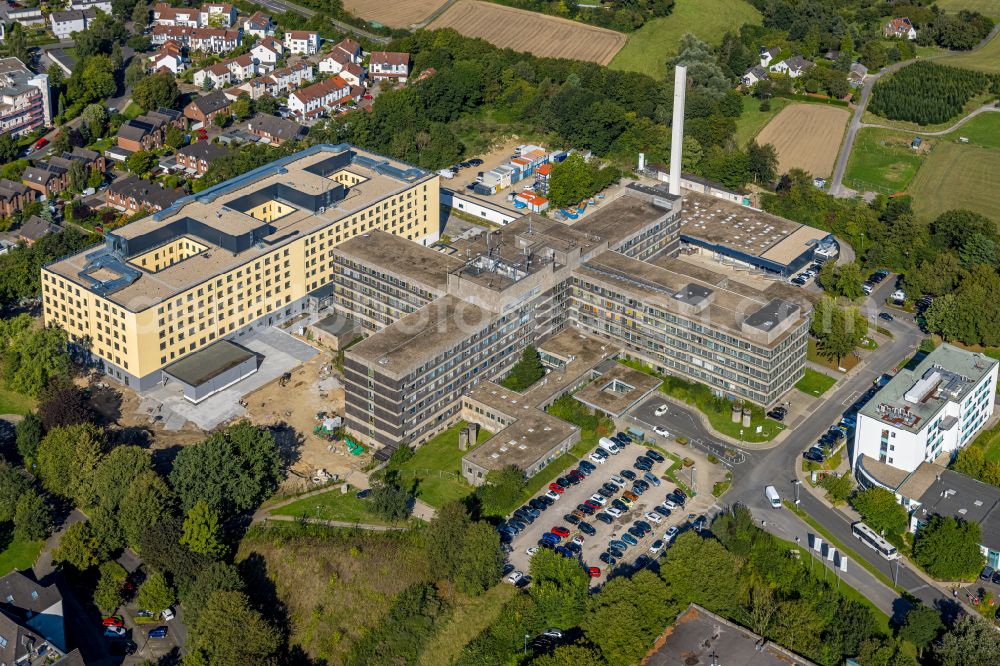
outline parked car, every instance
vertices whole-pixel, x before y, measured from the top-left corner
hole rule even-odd
[[[107,616],[102,619],[103,626],[108,627],[121,627],[124,625],[123,620],[120,616]]]
[[[601,570],[597,567],[590,567],[586,570],[590,578],[597,578],[601,576]]]
[[[634,481],[638,476],[632,471],[627,469],[622,469],[620,472],[620,476],[630,481]]]
[[[654,524],[659,524],[662,522],[662,518],[659,514],[654,511],[650,511],[643,515],[645,518],[650,521]]]
[[[666,438],[670,437],[669,431],[664,427],[656,424],[653,428],[654,433],[662,437]]]
[[[592,515],[596,512],[595,509],[585,504],[580,504],[575,508],[588,516]]]
[[[651,449],[647,449],[644,453],[645,456],[652,459],[653,461],[661,463],[665,461],[665,457],[657,451]]]
[[[660,405],[656,408],[654,412],[655,416],[663,416],[668,410],[668,405],[664,403]]]
[[[675,526],[671,526],[667,528],[664,534],[664,538],[669,544],[677,536],[679,532],[679,528]]]
[[[607,553],[611,555],[613,558],[620,559],[624,556],[624,549],[619,549],[614,547],[608,546]]]
[[[659,553],[662,549],[664,545],[663,541],[658,539],[654,541],[651,545],[649,549],[650,553],[655,554]]]
[[[560,494],[554,491],[550,490],[543,495],[554,501],[559,499],[560,495]]]
[[[524,575],[522,572],[516,570],[512,572],[507,576],[507,581],[511,583],[511,584],[515,584],[521,580]]]
[[[578,525],[578,529],[585,534],[589,536],[593,536],[596,534],[596,530],[593,526],[586,522],[582,522]]]
[[[550,531],[552,533],[564,538],[569,536],[570,532],[568,529],[562,526],[554,526]]]
[[[604,464],[606,457],[603,457],[597,454],[596,450],[595,452],[590,454],[588,458],[592,461],[599,464]]]
[[[994,569],[989,566],[985,566],[981,572],[979,576],[981,580],[986,581],[990,581],[994,574]]]
[[[665,518],[671,516],[671,510],[666,507],[661,505],[658,505],[653,508],[653,510]]]
[[[125,636],[127,632],[125,628],[117,626],[108,626],[104,628],[103,636],[107,638],[120,638]]]
[[[611,524],[613,521],[613,514],[609,513],[613,510],[618,511],[612,507],[604,511],[595,514],[595,519],[596,519],[606,524]]]
[[[565,492],[565,487],[560,485],[554,482],[548,485],[549,490],[555,492],[559,494]]]
[[[599,559],[606,564],[610,566],[614,566],[617,561],[609,552],[604,552],[600,554]]]
[[[622,535],[621,540],[629,545],[633,546],[637,546],[638,542],[634,536],[630,533],[626,533]]]
[[[151,630],[148,634],[148,638],[163,638],[167,637],[168,633],[168,626],[162,625]]]
[[[650,483],[655,487],[659,487],[661,484],[660,480],[653,474],[650,472],[644,472],[643,478]]]
[[[562,518],[568,523],[573,525],[577,525],[581,522],[579,518],[572,514],[567,514]]]
[[[886,312],[882,312],[877,316],[881,319],[887,322],[890,322],[894,320],[893,316],[890,314]]]

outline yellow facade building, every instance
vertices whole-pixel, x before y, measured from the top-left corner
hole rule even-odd
[[[438,175],[345,145],[318,145],[181,200],[167,209],[108,233],[104,245],[52,262],[41,273],[45,323],[64,327],[73,343],[90,351],[108,375],[142,392],[163,381],[164,368],[221,340],[235,338],[257,327],[273,325],[304,310],[310,294],[326,287],[334,279],[333,246],[375,229],[429,246],[439,237],[439,186]]]

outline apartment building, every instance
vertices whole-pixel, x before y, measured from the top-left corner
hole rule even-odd
[[[38,192],[40,196],[48,199],[53,197],[67,188],[69,183],[69,171],[66,167],[48,162],[38,162],[30,166],[26,167],[22,173],[22,183]]]
[[[92,21],[96,18],[96,10],[92,9],[85,9],[83,10],[77,10],[51,13],[49,17],[52,31],[55,36],[60,40],[67,39],[75,32],[81,32],[87,29]]]
[[[213,28],[201,28],[182,25],[154,25],[151,32],[151,42],[156,45],[162,45],[169,41],[173,41],[182,46],[191,50],[217,54],[225,53],[234,49],[239,45],[241,38],[241,30],[237,29]]]
[[[439,224],[439,184],[437,175],[345,145],[318,145],[181,200],[161,212],[108,232],[104,245],[59,260],[42,268],[44,322],[65,327],[72,341],[91,340],[90,351],[112,378],[142,391],[168,379],[162,369],[181,359],[188,359],[220,340],[238,338],[252,329],[269,326],[303,311],[310,292],[328,286],[334,278],[332,249],[350,238],[379,229],[424,245],[437,241]]]
[[[926,356],[913,370],[900,370],[858,413],[852,453],[852,466],[860,479],[865,480],[867,462],[871,460],[905,472],[912,472],[922,463],[936,463],[946,466],[955,453],[974,439],[993,414],[998,374],[998,361],[979,353],[969,352],[947,344],[943,344]]]
[[[216,91],[196,98],[187,105],[184,110],[184,116],[194,122],[204,125],[213,121],[216,116],[221,114],[226,115],[230,114],[229,108],[235,99],[221,91]]]
[[[227,87],[232,83],[233,79],[232,70],[224,63],[220,62],[209,66],[194,73],[193,80],[194,85],[204,88],[207,82],[210,89],[216,90]]]
[[[293,92],[289,95],[287,104],[289,111],[300,119],[314,118],[328,113],[352,99],[356,99],[361,95],[361,90],[350,86],[345,80],[338,76],[334,76],[328,79]]]
[[[275,97],[282,96],[311,81],[316,77],[312,64],[307,62],[301,62],[294,65],[274,70],[270,73],[240,84],[235,88],[241,92],[246,92],[253,101],[266,94]]]
[[[38,195],[37,191],[21,183],[4,178],[0,178],[0,217],[10,217],[16,212],[23,210],[27,205],[33,202],[37,199]]]
[[[197,177],[204,175],[213,161],[229,155],[230,151],[219,144],[206,141],[198,141],[178,150],[176,154],[176,162],[178,167]]]
[[[112,11],[112,3],[108,0],[69,0],[68,7],[71,10],[84,10],[89,9],[98,10],[110,15]]]
[[[238,12],[233,5],[221,3],[208,3],[199,8],[187,7],[174,7],[164,3],[158,3],[153,6],[153,20],[154,26],[178,26],[194,28],[214,27],[219,28],[231,28],[237,23]]]
[[[113,182],[105,191],[105,205],[126,212],[133,213],[141,210],[145,210],[154,212],[164,210],[184,196],[184,192],[176,189],[168,189],[159,184],[145,179],[141,179],[134,175],[130,175]]]
[[[9,134],[19,136],[29,133],[39,127],[52,124],[49,84],[47,74],[36,74],[29,69],[16,57],[0,58],[0,134]]]
[[[406,53],[377,51],[372,53],[369,62],[369,74],[374,81],[395,80],[401,83],[405,83],[409,75],[410,63],[410,55]]]
[[[135,152],[143,150],[149,150],[162,146],[165,140],[167,130],[172,126],[181,129],[186,129],[186,122],[182,113],[172,109],[160,108],[124,122],[119,128],[116,140],[117,146],[129,152]]]
[[[318,53],[320,44],[320,38],[317,32],[309,31],[300,31],[293,30],[284,32],[283,45],[291,54],[312,55]]]
[[[266,37],[252,47],[250,51],[250,54],[258,65],[266,70],[270,70],[274,68],[277,62],[282,56],[284,52],[284,48],[281,43],[276,40],[272,37]]]

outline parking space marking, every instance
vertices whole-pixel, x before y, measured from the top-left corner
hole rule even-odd
[[[852,391],[848,396],[842,403],[843,406],[849,406],[853,404],[862,393],[858,391]]]

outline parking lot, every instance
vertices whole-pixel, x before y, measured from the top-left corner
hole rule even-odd
[[[615,567],[632,564],[641,555],[651,556],[650,547],[656,540],[662,540],[668,526],[679,526],[686,523],[693,503],[691,499],[658,524],[643,515],[664,502],[667,493],[677,486],[663,476],[671,464],[669,457],[663,462],[654,462],[651,472],[662,481],[659,487],[653,486],[643,493],[629,510],[608,525],[591,515],[584,520],[596,530],[596,535],[587,536],[563,517],[595,494],[602,485],[623,470],[630,470],[641,479],[643,473],[632,466],[636,458],[647,450],[644,446],[633,443],[616,455],[612,455],[605,463],[596,465],[596,470],[577,485],[570,485],[555,502],[512,540],[508,561],[516,570],[528,574],[530,563],[529,548],[536,547],[543,534],[558,526],[566,527],[571,534],[563,542],[579,535],[583,537],[582,552],[575,556],[583,566],[601,568],[601,577],[592,579],[592,585],[600,585],[608,573],[608,566],[598,558],[608,547],[609,541],[620,538],[636,520],[646,520],[654,529],[638,541],[638,546],[629,546]],[[631,488],[632,482],[628,480],[626,488]],[[610,507],[612,499],[603,508]],[[621,497],[621,491],[614,496]]]

